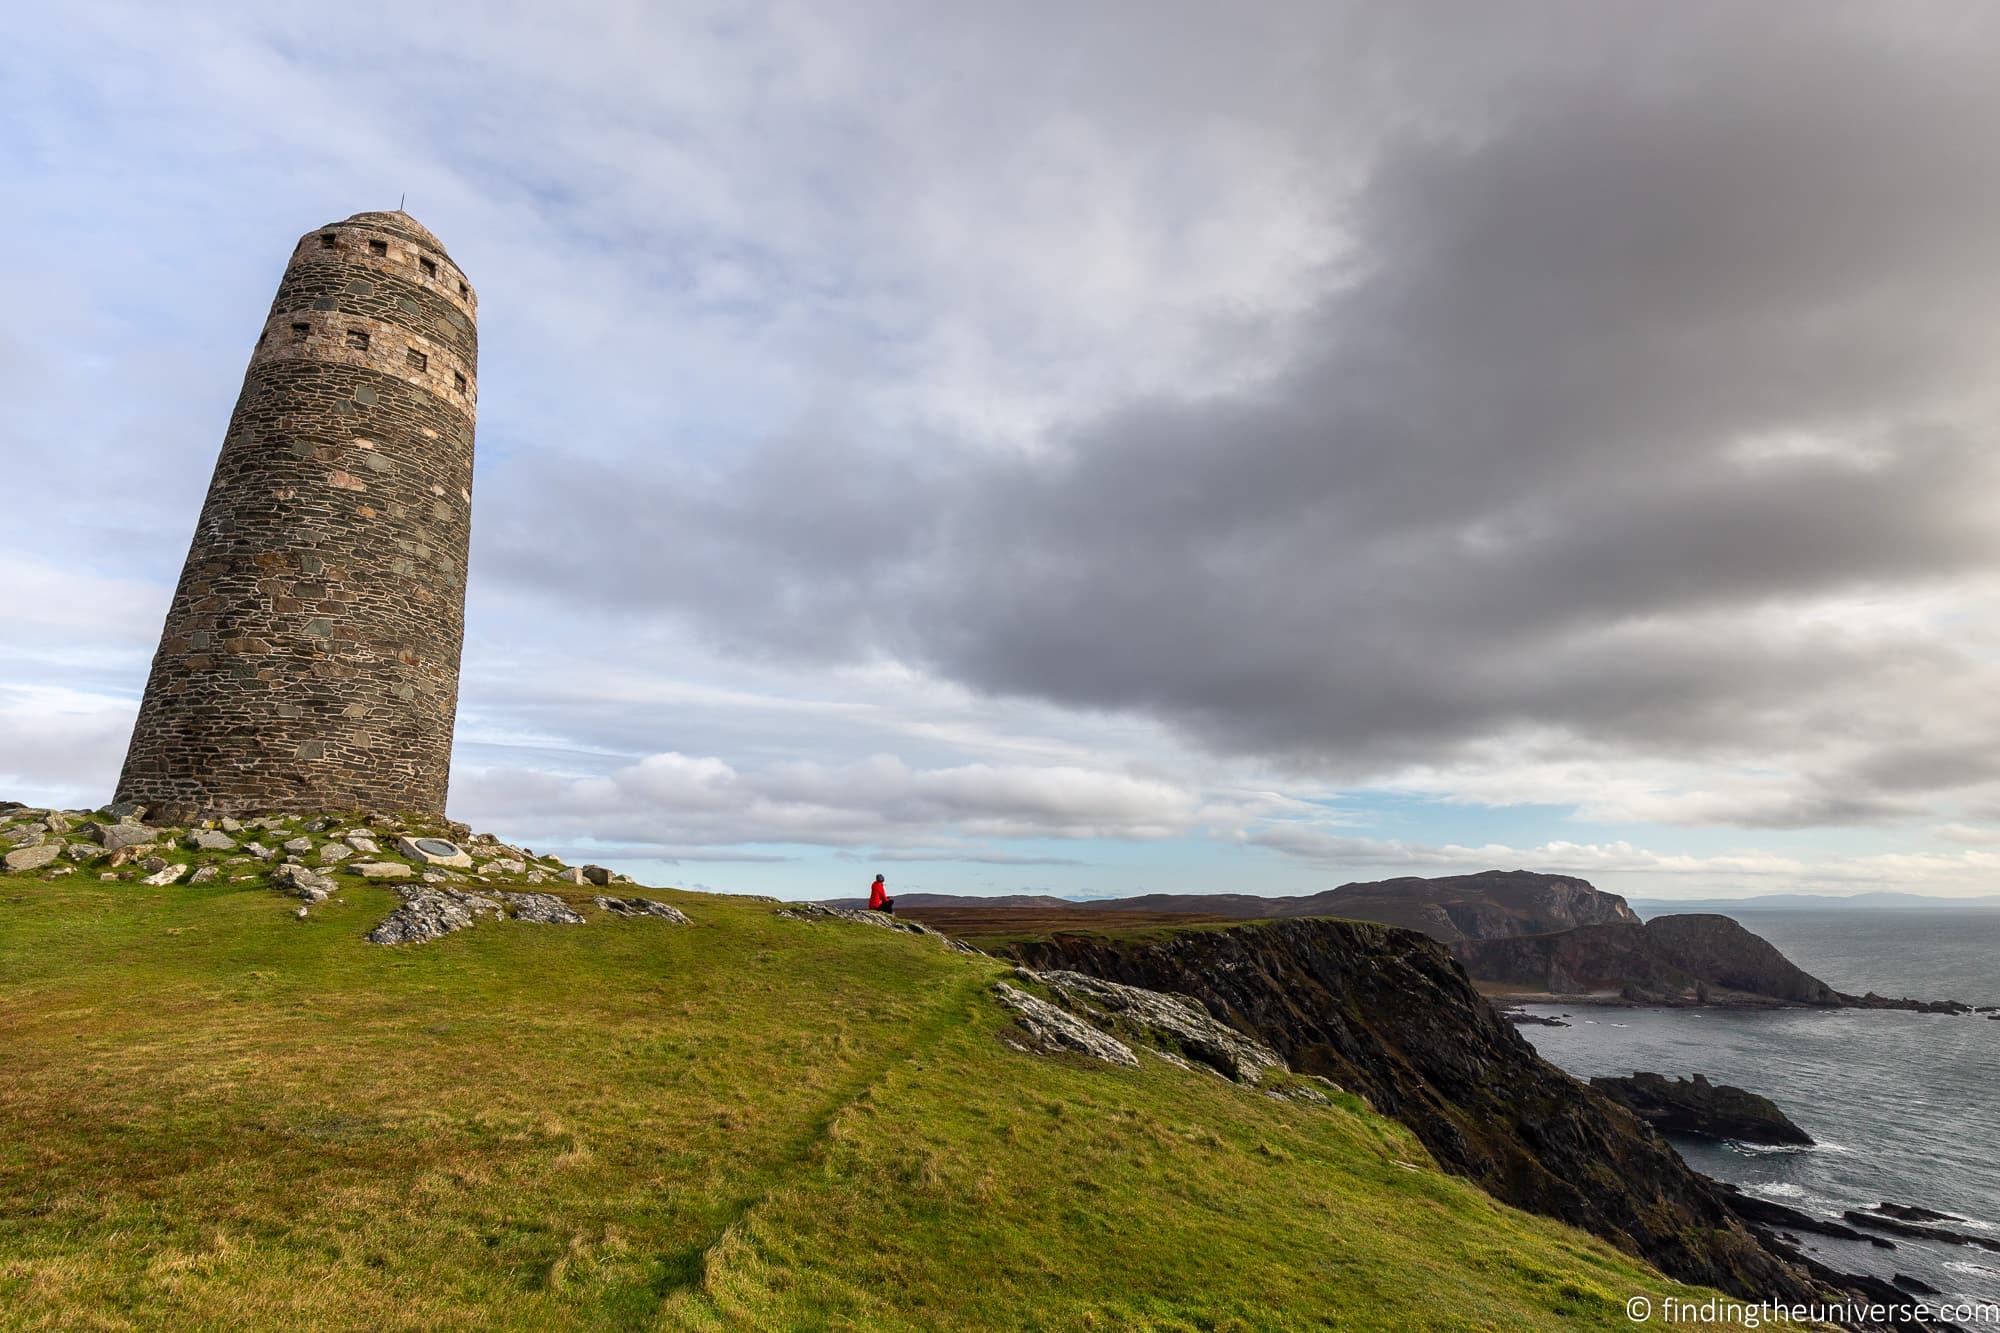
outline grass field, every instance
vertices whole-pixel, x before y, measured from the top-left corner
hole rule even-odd
[[[988,996],[1002,965],[916,937],[834,921],[779,920],[769,904],[662,891],[694,924],[601,917],[580,928],[491,922],[428,945],[382,949],[360,939],[397,901],[387,888],[357,883],[299,922],[290,901],[254,884],[148,886],[0,876],[0,1328],[426,1328],[1626,1329],[1625,1297],[1687,1292],[1583,1234],[1503,1208],[1472,1186],[1436,1172],[1410,1135],[1349,1099],[1331,1109],[1300,1105],[1150,1060],[1133,1070],[1015,1052],[998,1039],[1009,1018]]]

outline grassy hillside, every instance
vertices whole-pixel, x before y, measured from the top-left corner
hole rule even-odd
[[[1002,965],[887,930],[775,918],[769,904],[663,891],[695,924],[604,918],[576,891],[586,927],[489,922],[423,947],[379,948],[360,938],[397,903],[390,889],[356,882],[301,922],[273,891],[238,882],[156,888],[76,876],[0,878],[0,1327],[691,1328],[1626,1329],[1625,1297],[1687,1293],[1581,1233],[1501,1207],[1470,1185],[1437,1173],[1409,1134],[1349,1100],[1330,1109],[1283,1101],[1149,1059],[1133,1070],[1016,1052],[997,1038],[1010,1019],[987,994]]]

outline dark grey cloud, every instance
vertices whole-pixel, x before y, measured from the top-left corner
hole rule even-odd
[[[1268,371],[1220,391],[1107,400],[1027,451],[973,447],[950,432],[801,415],[734,464],[695,472],[663,458],[568,465],[536,475],[534,503],[482,534],[481,576],[669,624],[738,653],[796,662],[897,658],[980,691],[1159,717],[1209,745],[1354,777],[1521,731],[1552,730],[1600,747],[1825,770],[1748,822],[1784,825],[1891,818],[1910,809],[1899,793],[1962,785],[1989,772],[1932,744],[1929,727],[2000,739],[2000,712],[1976,688],[1985,664],[1946,633],[1841,617],[1840,607],[1990,579],[2000,556],[2000,461],[1990,381],[2000,289],[2000,102],[1993,22],[1971,7],[1869,7],[1588,6],[1540,9],[1539,42],[1483,31],[1425,6],[1332,32],[1314,75],[1355,75],[1366,95],[1303,95],[1261,128],[1286,140],[1344,238]],[[1370,116],[1364,132],[1313,135],[1312,108]],[[1834,739],[1852,752],[1807,760]]]

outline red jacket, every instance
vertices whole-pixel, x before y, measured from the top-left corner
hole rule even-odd
[[[880,909],[886,900],[887,896],[884,883],[879,879],[871,884],[869,899],[869,908],[874,909]]]

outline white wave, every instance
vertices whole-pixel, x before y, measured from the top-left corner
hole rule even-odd
[[[1777,1155],[1812,1154],[1851,1155],[1855,1150],[1844,1145],[1823,1141],[1810,1145],[1775,1145],[1751,1143],[1730,1139],[1723,1141],[1730,1150],[1742,1155],[1758,1157]]]
[[[1776,1145],[1752,1143],[1729,1139],[1723,1141],[1729,1150],[1740,1155],[1756,1157],[1809,1153],[1815,1150],[1812,1145]]]
[[[1986,1277],[2000,1277],[2000,1270],[1967,1261],[1947,1261],[1942,1265],[1948,1271]]]

